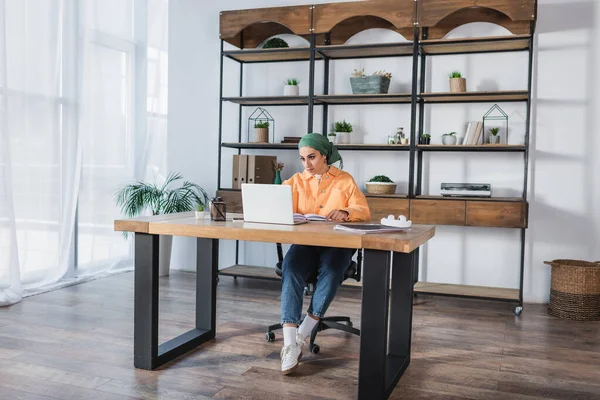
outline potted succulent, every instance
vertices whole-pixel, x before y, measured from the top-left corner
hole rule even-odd
[[[337,134],[334,132],[332,132],[328,134],[328,139],[331,143],[335,143]]]
[[[450,92],[453,93],[459,93],[466,92],[466,80],[459,71],[454,71],[449,74],[450,82]]]
[[[350,79],[353,94],[383,94],[388,93],[390,82],[391,82],[392,74],[383,70],[374,72],[371,76],[365,75],[364,68],[359,70],[354,70]]]
[[[269,135],[269,127],[270,125],[268,121],[256,121],[254,124],[255,138],[255,142],[260,143],[268,143]]]
[[[276,48],[287,48],[289,47],[288,43],[284,40],[280,38],[276,37],[275,37],[266,41],[264,45],[263,44],[263,49]]]
[[[377,175],[370,179],[366,184],[366,190],[368,194],[393,194],[396,192],[397,184],[388,177],[384,175]]]
[[[500,138],[498,134],[500,130],[500,128],[496,127],[492,127],[494,128],[490,128],[489,132],[490,134],[488,139],[490,144],[499,144],[500,140]]]
[[[421,137],[421,144],[428,145],[430,144],[431,139],[431,135],[429,134],[422,134]]]
[[[205,213],[204,204],[198,204],[195,213],[195,218],[199,220],[200,220],[204,219],[205,215]]]
[[[284,95],[287,96],[299,96],[299,82],[300,81],[295,78],[288,78],[285,82],[284,91]]]
[[[351,133],[353,130],[352,124],[349,123],[344,120],[341,122],[335,122],[334,127],[334,131],[337,137],[337,143],[342,144],[351,144]]]
[[[205,190],[197,184],[186,181],[179,187],[175,188],[169,187],[176,181],[183,178],[179,173],[170,173],[163,184],[159,186],[156,182],[150,183],[140,181],[127,185],[116,192],[114,198],[115,203],[128,218],[134,218],[145,212],[158,215],[190,211],[194,210],[194,205],[208,205],[209,198]],[[168,276],[172,243],[172,236],[160,235],[159,240],[159,276]]]
[[[451,133],[446,133],[442,135],[442,143],[445,145],[455,145],[457,142],[456,132],[449,132]]]

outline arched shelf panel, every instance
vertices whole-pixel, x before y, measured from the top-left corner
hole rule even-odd
[[[409,40],[413,40],[414,14],[414,0],[379,1],[335,3],[316,5],[313,11],[313,25],[318,44],[325,44],[338,45],[343,44],[350,38],[358,33],[368,29],[378,28],[389,29],[399,33]],[[330,43],[323,42],[327,33],[329,37]]]
[[[310,37],[311,29],[311,19],[312,11],[311,6],[292,6],[290,7],[278,7],[228,11],[221,12],[220,19],[220,38],[225,41],[239,48],[255,48],[266,39],[275,35],[284,34],[294,34],[306,38]]]
[[[459,26],[474,22],[487,22],[499,25],[507,29],[514,35],[531,34],[531,21],[535,20],[536,11],[535,0],[487,0],[484,7],[479,0],[456,0],[452,1],[436,0],[419,0],[417,15],[420,28],[428,28],[428,39],[440,39]]]

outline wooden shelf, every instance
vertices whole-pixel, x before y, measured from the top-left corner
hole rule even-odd
[[[356,151],[360,150],[365,151],[410,151],[410,145],[398,145],[376,144],[336,144],[336,147],[340,150],[349,150]],[[221,144],[222,147],[240,149],[264,149],[297,150],[299,146],[295,143],[241,143],[230,142]]]
[[[420,97],[424,100],[425,103],[457,103],[480,102],[503,102],[528,101],[528,90],[519,90],[517,91],[473,92],[455,93],[446,92],[432,93],[421,93]]]
[[[529,50],[530,35],[513,35],[511,36],[500,36],[481,38],[441,39],[443,40],[423,40],[419,43],[423,54],[432,55],[461,54],[468,53],[483,53],[496,52],[519,51]]]
[[[524,202],[523,198],[517,197],[493,197],[489,198],[481,197],[483,198],[477,197],[453,197],[437,195],[420,195],[415,197],[416,199],[439,200],[455,200],[478,201],[483,201],[514,202]]]
[[[239,62],[246,63],[279,62],[306,61],[310,60],[310,48],[306,47],[299,47],[297,48],[292,48],[260,49],[232,50],[223,52],[224,56]],[[317,53],[314,59],[321,59],[321,56]]]
[[[399,43],[384,43],[372,44],[350,45],[340,45],[320,46],[316,48],[317,54],[321,54],[323,57],[331,59],[351,59],[364,58],[387,57],[408,56],[412,56],[413,48],[413,42],[401,42]]]
[[[222,100],[238,104],[245,106],[252,106],[269,105],[274,106],[297,105],[308,105],[308,96],[263,96],[261,97],[223,97]]]
[[[422,282],[416,283],[414,291],[417,293],[442,295],[464,297],[473,297],[485,299],[503,300],[514,301],[519,301],[519,289],[514,289],[478,286],[434,283]]]
[[[444,145],[435,144],[431,145],[417,145],[417,151],[429,151],[464,152],[523,152],[527,149],[525,145],[507,145],[497,144],[475,145]]]
[[[448,295],[455,296],[485,298],[489,299],[519,301],[519,289],[512,289],[466,285],[417,282],[414,290],[416,293],[427,294]],[[277,281],[282,280],[276,273],[274,267],[254,266],[244,265],[238,264],[219,270],[219,275],[226,276],[230,276]],[[358,287],[362,286],[361,282],[350,279],[343,281],[343,286]],[[275,246],[273,246],[273,252],[275,253]]]
[[[332,105],[369,104],[384,104],[407,103],[411,103],[411,95],[407,93],[393,93],[391,94],[363,94],[341,95],[318,95],[314,96],[315,102]]]
[[[365,193],[366,198],[390,198],[407,199],[409,195],[401,193],[391,194],[369,194]]]

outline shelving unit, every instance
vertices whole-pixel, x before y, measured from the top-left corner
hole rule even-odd
[[[521,248],[519,275],[519,288],[500,288],[420,282],[415,285],[415,292],[442,295],[484,298],[517,302],[516,314],[522,311],[525,237],[528,220],[527,185],[533,44],[537,7],[536,0],[516,0],[480,1],[474,4],[472,0],[373,0],[353,2],[229,11],[221,13],[221,97],[219,117],[219,153],[218,190],[232,211],[241,212],[241,197],[239,191],[223,188],[221,182],[222,149],[253,150],[296,150],[298,145],[291,143],[242,143],[242,106],[303,106],[308,108],[307,132],[313,131],[313,107],[318,106],[323,108],[322,133],[328,132],[328,106],[395,104],[399,107],[410,107],[411,116],[408,145],[364,144],[337,145],[341,151],[400,151],[409,153],[408,178],[408,194],[367,196],[373,219],[390,214],[408,214],[413,222],[443,225],[513,228],[520,230]],[[480,199],[423,195],[423,158],[439,152],[469,153],[515,153],[523,155],[523,193],[520,197]],[[476,145],[421,145],[417,139],[423,132],[425,108],[441,104],[496,103],[501,102],[523,102],[527,109],[526,135],[524,144]],[[493,91],[459,93],[427,92],[425,85],[428,58],[453,54],[482,54],[499,52],[529,52],[527,90]],[[412,58],[411,92],[373,95],[329,94],[330,61],[335,60],[385,57]],[[243,64],[266,62],[306,62],[309,72],[308,95],[295,97],[275,96],[261,97],[243,96]],[[457,27],[472,22],[490,22],[505,27],[513,35],[454,39],[444,39],[447,33]],[[398,32],[406,38],[407,42],[348,45],[347,40],[358,32],[373,28],[383,28]],[[222,102],[239,104],[239,129],[238,142],[222,142]],[[238,97],[223,97],[223,59],[237,61],[240,67],[240,84]],[[291,33],[305,38],[309,43],[308,47],[277,49],[257,49],[258,45],[268,38],[283,33]],[[255,277],[265,279],[278,279],[269,267],[239,265],[236,250],[236,265],[219,271],[223,275]],[[323,63],[323,94],[315,95],[315,65],[318,61]],[[224,50],[224,42],[235,45],[239,50]]]

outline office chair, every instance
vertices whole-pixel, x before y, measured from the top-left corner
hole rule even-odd
[[[344,316],[328,316],[320,319],[311,334],[309,346],[309,350],[314,354],[320,353],[320,346],[314,343],[317,333],[324,330],[331,329],[336,329],[360,336],[360,330],[354,328],[350,317]],[[356,262],[352,260],[345,273],[344,280],[351,278],[360,283],[361,278],[362,250],[359,248]],[[313,296],[315,285],[317,281],[318,269],[316,268],[307,280],[305,290],[305,295]],[[282,273],[283,252],[281,244],[277,242],[277,247],[278,261],[276,265],[276,274],[281,277]],[[267,328],[266,339],[269,342],[273,342],[275,338],[274,330],[282,329],[282,323],[272,325]]]

